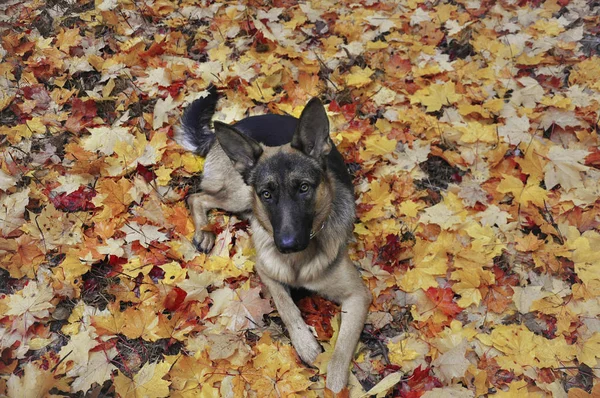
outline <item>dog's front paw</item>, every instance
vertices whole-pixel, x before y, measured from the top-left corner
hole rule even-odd
[[[213,247],[215,243],[216,236],[213,232],[207,231],[197,230],[194,235],[193,242],[194,246],[201,252],[208,253]]]
[[[333,392],[337,394],[347,385],[348,381],[348,377],[349,371],[347,366],[341,361],[336,359],[335,354],[331,359],[328,365],[327,370],[326,387]]]
[[[297,330],[291,337],[293,345],[301,359],[308,365],[312,365],[316,359],[318,355],[322,352],[322,348],[308,328]]]

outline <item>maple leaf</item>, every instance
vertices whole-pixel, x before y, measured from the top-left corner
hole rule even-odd
[[[374,72],[369,68],[362,69],[357,66],[351,67],[351,73],[345,76],[347,86],[353,86],[360,87],[365,85],[371,83],[371,76]]]
[[[519,179],[510,175],[503,175],[503,180],[497,187],[498,192],[505,193],[511,193],[517,202],[524,205],[530,203],[540,207],[544,207],[544,201],[547,200],[547,191],[543,189],[534,181],[528,181],[526,185]]]
[[[150,341],[155,341],[159,339],[158,331],[159,319],[154,310],[149,306],[141,306],[138,308],[128,308],[124,311],[119,313],[118,316],[122,319],[120,323],[122,324],[120,331],[122,334],[131,339],[140,338]]]
[[[585,390],[578,388],[573,388],[569,389],[568,394],[568,398],[593,398],[599,396],[600,396],[600,384],[595,384],[592,389],[590,393],[586,392]]]
[[[37,267],[43,262],[45,257],[44,252],[40,249],[40,241],[28,235],[23,235],[15,239],[7,241],[15,243],[7,246],[0,245],[0,252],[4,252],[5,254],[0,262],[9,272],[12,278],[21,278],[24,276],[31,278],[35,278]]]
[[[89,358],[89,351],[98,345],[98,343],[95,339],[95,330],[91,329],[83,330],[71,337],[70,341],[66,345],[62,347],[58,354],[61,360],[73,361],[76,367],[86,366]]]
[[[390,389],[391,389],[401,381],[402,377],[402,372],[395,372],[389,374],[380,381],[373,387],[362,396],[360,397],[374,396],[379,397],[384,396],[388,394]]]
[[[156,103],[154,110],[153,119],[153,129],[157,129],[163,126],[164,123],[168,121],[168,113],[173,110],[177,108],[178,104],[173,102],[173,98],[169,95],[165,100],[159,99]]]
[[[55,306],[50,302],[54,296],[54,292],[51,287],[35,281],[30,281],[22,290],[17,293],[8,296],[7,308],[6,315],[12,315],[18,317],[14,323],[17,330],[24,334],[28,328],[38,320],[49,316],[49,310]]]
[[[427,296],[434,304],[436,309],[440,310],[444,313],[452,317],[453,317],[464,310],[453,301],[454,294],[450,288],[435,288],[431,287],[425,291]]]
[[[93,152],[98,151],[106,155],[111,155],[114,153],[116,145],[124,145],[122,144],[132,145],[134,140],[134,135],[130,134],[129,129],[119,126],[108,127],[102,126],[103,127],[87,128],[91,135],[81,140],[82,146],[85,150]]]
[[[118,354],[117,349],[111,347],[111,349],[89,353],[89,358],[86,362],[74,367],[67,372],[67,376],[75,378],[71,386],[71,392],[81,392],[85,393],[90,390],[93,384],[103,385],[105,381],[110,379],[113,373],[118,368],[113,364],[113,360]]]
[[[388,357],[389,355],[390,362],[400,366],[403,371],[409,372],[421,366],[426,366],[425,356],[429,351],[429,347],[425,342],[420,340],[417,336],[411,335],[402,335],[393,339],[386,344],[389,352]]]
[[[361,153],[361,157],[365,159],[369,159],[378,156],[383,156],[389,154],[393,152],[397,145],[397,141],[388,139],[387,137],[374,134],[367,136],[364,142],[365,146]]]
[[[538,82],[534,79],[530,77],[523,77],[517,80],[520,85],[516,88],[512,95],[510,103],[516,106],[523,106],[527,108],[534,108],[536,105],[542,98],[544,94],[544,90]]]
[[[132,187],[131,183],[126,179],[122,178],[117,181],[110,179],[103,179],[99,181],[96,188],[97,194],[92,200],[95,206],[103,206],[103,211],[94,217],[99,221],[118,216],[126,210],[128,206],[133,200],[131,195]]]
[[[427,107],[425,111],[430,112],[439,111],[442,107],[451,105],[460,99],[460,95],[455,92],[455,83],[450,81],[443,84],[434,84],[418,91],[411,97],[411,104],[419,103]]]
[[[517,374],[522,374],[524,366],[536,366],[537,364],[535,356],[537,345],[533,337],[533,333],[521,326],[509,325],[511,326],[499,326],[494,329],[491,334],[491,341],[494,347],[506,355],[495,358],[502,368],[513,370]]]
[[[431,206],[426,209],[421,217],[421,222],[426,223],[432,223],[440,225],[443,229],[452,229],[462,224],[465,219],[467,213],[459,197],[453,193],[448,193],[444,198],[444,200],[434,206]]]
[[[463,340],[462,342],[446,352],[442,354],[432,361],[433,370],[437,377],[442,381],[449,382],[454,378],[463,377],[468,368],[472,363],[465,357],[467,349],[467,341]]]
[[[547,156],[549,160],[544,169],[545,173],[544,182],[549,190],[560,184],[562,188],[568,191],[577,186],[583,186],[583,182],[581,172],[585,171],[589,168],[582,163],[588,154],[587,150],[565,149],[555,146],[553,146],[548,152]]]
[[[473,304],[477,305],[481,302],[482,296],[479,288],[481,284],[481,278],[479,274],[470,270],[459,270],[452,273],[451,278],[458,281],[452,287],[453,291],[462,297],[456,302],[461,308],[466,308]]]
[[[222,314],[230,319],[226,327],[232,331],[263,326],[262,316],[273,311],[269,301],[260,297],[260,287],[248,289],[239,289],[235,291],[235,297],[229,304]]]
[[[24,222],[24,216],[25,208],[29,201],[29,189],[25,189],[11,195],[0,194],[0,231],[3,236],[8,236],[13,231],[19,228]]]
[[[581,342],[579,349],[577,353],[577,357],[580,362],[591,366],[596,364],[597,360],[600,356],[600,332],[593,333],[593,335]]]
[[[0,190],[7,191],[7,190],[15,185],[18,179],[14,176],[5,172],[5,171],[0,169]]]
[[[145,224],[141,225],[136,222],[131,222],[123,227],[121,231],[125,233],[126,235],[124,239],[128,243],[137,241],[143,246],[148,248],[152,241],[160,242],[164,241],[168,238],[165,233],[158,231],[162,228],[151,225]]]
[[[132,378],[126,376],[119,370],[117,375],[114,379],[115,391],[123,397],[148,398],[168,397],[169,393],[169,385],[172,383],[163,379],[172,366],[168,362],[163,361],[163,362],[146,363]]]
[[[251,384],[254,389],[261,392],[263,396],[268,397],[280,395],[289,395],[306,392],[311,383],[309,378],[313,371],[297,365],[295,354],[291,346],[280,346],[280,344],[272,341],[269,333],[264,333],[254,348],[258,354],[253,359],[253,363],[256,369],[260,369],[260,373],[253,377]]]
[[[405,148],[404,151],[398,153],[398,159],[392,162],[397,164],[401,170],[411,171],[420,164],[426,161],[431,150],[430,144],[424,144],[418,141],[414,143],[413,148]]]
[[[14,374],[10,375],[6,383],[8,391],[7,392],[8,397],[14,398],[18,397],[23,398],[36,398],[42,396],[46,396],[55,385],[54,376],[47,372],[42,371],[38,366],[32,362],[24,363],[23,377],[21,378]]]
[[[226,359],[233,365],[241,366],[247,363],[251,353],[250,348],[239,336],[226,333],[222,333],[218,334],[210,334],[207,336],[208,354],[210,359],[213,360]]]
[[[530,124],[529,118],[525,116],[518,117],[515,112],[515,115],[508,118],[504,124],[498,127],[498,135],[504,138],[504,141],[512,145],[518,145],[522,142],[529,143],[532,138],[529,132]]]

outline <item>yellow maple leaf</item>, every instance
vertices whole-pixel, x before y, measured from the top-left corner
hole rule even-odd
[[[256,391],[261,391],[261,396],[265,397],[290,396],[295,393],[306,393],[311,383],[310,378],[316,371],[300,366],[296,360],[296,355],[291,346],[272,341],[269,333],[264,333],[253,349],[257,354],[253,360],[254,368],[260,370],[250,380],[252,389]]]
[[[417,368],[418,366],[426,364],[425,356],[429,353],[429,347],[427,343],[420,339],[418,335],[410,334],[404,334],[403,338],[395,342],[391,341],[387,343],[388,355],[390,362],[401,367],[402,371],[409,372]]]
[[[541,18],[536,20],[534,24],[530,27],[546,35],[555,36],[559,34],[564,31],[564,27],[560,25],[557,19],[552,19],[550,20]]]
[[[536,251],[541,247],[542,247],[544,242],[538,239],[532,232],[527,235],[522,237],[518,237],[514,240],[518,244],[514,247],[519,251],[524,252],[532,252]]]
[[[538,365],[535,356],[536,345],[533,333],[521,325],[499,325],[491,332],[491,339],[493,346],[506,355],[496,357],[496,360],[503,369],[512,370],[519,375],[523,373],[525,367]]]
[[[515,199],[517,203],[524,205],[531,203],[539,207],[544,207],[544,203],[547,199],[547,191],[540,187],[538,182],[529,178],[526,186],[520,179],[510,175],[503,174],[503,179],[497,187],[497,191],[503,193],[511,193]]]
[[[544,169],[547,162],[546,154],[547,154],[549,148],[537,140],[533,140],[527,143],[528,148],[524,155],[524,158],[515,159],[520,166],[523,173],[529,175],[529,177],[536,181],[541,181],[545,175]]]
[[[208,257],[205,262],[203,268],[207,271],[212,271],[226,275],[229,277],[237,277],[243,274],[243,271],[238,268],[235,263],[230,257],[213,256]]]
[[[498,390],[494,395],[494,397],[505,398],[543,398],[544,394],[541,392],[529,392],[527,388],[528,388],[528,384],[526,380],[520,380],[510,382],[508,391]]]
[[[273,88],[265,85],[258,79],[246,87],[246,90],[249,98],[256,101],[261,102],[267,103],[273,101],[275,97],[275,92]]]
[[[398,208],[398,213],[401,215],[405,215],[409,217],[416,217],[419,211],[421,210],[425,207],[424,204],[415,202],[410,200],[407,200],[402,202]]]
[[[59,266],[53,269],[53,273],[59,280],[63,280],[75,284],[74,280],[89,271],[91,267],[91,265],[82,260],[78,254],[75,250],[69,250],[66,255],[64,259]]]
[[[366,85],[372,82],[371,76],[373,75],[374,71],[367,67],[363,69],[357,66],[353,66],[350,71],[350,73],[345,76],[345,81],[348,86],[361,87]]]
[[[114,379],[115,390],[121,397],[144,398],[152,398],[167,397],[169,394],[169,386],[171,382],[163,379],[170,369],[172,365],[167,362],[158,362],[154,363],[147,363],[134,375],[132,379],[126,376],[119,370],[117,375]]]
[[[458,281],[452,287],[453,291],[462,297],[456,303],[463,308],[467,308],[472,304],[478,305],[481,301],[482,297],[481,293],[479,289],[481,282],[479,275],[475,272],[459,270],[451,274],[451,279]]]
[[[154,310],[151,306],[141,306],[137,308],[130,307],[123,311],[113,315],[116,317],[122,317],[123,319],[121,333],[130,339],[141,338],[148,341],[155,341],[162,337],[157,334],[159,319]]]
[[[467,123],[467,126],[457,126],[456,129],[462,133],[460,140],[466,144],[473,143],[481,142],[488,143],[494,143],[499,140],[496,128],[496,125],[484,124],[474,121]]]
[[[440,110],[443,106],[447,106],[457,102],[461,97],[461,95],[456,93],[455,88],[455,83],[451,81],[443,84],[435,84],[417,91],[411,98],[411,104],[419,103],[427,107],[426,112],[434,112]]]
[[[178,262],[174,261],[166,264],[161,265],[160,267],[165,273],[163,280],[163,284],[173,285],[177,285],[185,279],[187,272],[187,270],[181,266]]]
[[[361,148],[360,155],[362,159],[367,160],[371,159],[375,156],[383,156],[392,153],[395,149],[397,145],[397,141],[388,139],[385,135],[372,134],[364,139],[364,149]]]
[[[596,366],[597,362],[597,358],[600,358],[600,333],[596,332],[590,337],[586,339],[582,339],[578,344],[579,349],[576,354],[579,361],[588,365],[589,366]]]
[[[446,230],[453,230],[462,225],[467,216],[467,212],[461,199],[458,195],[452,192],[448,192],[441,202],[424,210],[424,214],[421,215],[420,220],[423,223],[427,223],[436,224]]]
[[[189,173],[192,174],[201,172],[203,169],[205,159],[188,152],[187,152],[185,154],[181,155],[181,159],[184,170]]]
[[[569,75],[569,81],[570,85],[580,84],[580,85],[589,87],[596,90],[600,89],[600,81],[598,81],[597,77],[600,73],[600,58],[596,55],[587,58],[578,63],[574,66],[573,70]]]
[[[469,223],[464,230],[473,238],[471,245],[472,252],[479,253],[488,253],[491,258],[500,255],[506,246],[501,242],[497,235],[497,232],[490,226],[483,226],[478,223]]]
[[[595,384],[590,393],[580,388],[573,388],[569,389],[568,394],[568,398],[595,398],[600,397],[600,383],[596,383],[598,384]]]
[[[58,354],[61,360],[65,360],[68,362],[73,361],[75,366],[87,365],[89,357],[90,351],[99,344],[95,339],[95,331],[92,332],[93,328],[91,329],[85,329],[72,336],[70,340],[66,345],[62,347]]]
[[[165,186],[170,182],[171,178],[171,174],[174,170],[166,167],[162,165],[161,166],[155,169],[154,171],[157,177],[156,180],[159,186]]]
[[[433,243],[418,239],[413,249],[415,254],[412,262],[415,266],[404,273],[396,276],[398,286],[404,291],[409,292],[413,292],[421,289],[425,290],[431,287],[437,287],[439,283],[435,280],[437,276],[445,275],[448,267],[447,262],[447,245],[448,234],[442,233],[436,242]]]
[[[61,29],[61,32],[56,36],[57,40],[58,47],[61,51],[65,53],[69,53],[70,48],[77,46],[80,42],[82,38],[79,31],[79,28],[74,28],[72,29]]]

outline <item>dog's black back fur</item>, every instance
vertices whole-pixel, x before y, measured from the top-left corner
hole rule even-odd
[[[266,115],[254,116],[246,118],[238,122],[233,125],[237,130],[263,144],[270,147],[274,147],[284,145],[291,141],[298,124],[298,119],[294,117],[285,115],[268,114]]]
[[[183,147],[201,156],[205,156],[217,139],[211,129],[211,121],[216,109],[219,96],[215,86],[211,86],[207,97],[197,99],[187,107],[181,121],[181,126],[176,133],[175,138]],[[232,125],[236,129],[242,133],[267,146],[274,147],[290,143],[297,129],[299,120],[292,116],[285,115],[267,114],[268,115],[252,116],[244,119]],[[352,180],[346,168],[343,158],[334,145],[327,158],[326,165],[345,186],[351,189],[353,188]]]

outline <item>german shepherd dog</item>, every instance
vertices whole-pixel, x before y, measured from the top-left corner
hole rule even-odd
[[[299,356],[306,364],[312,364],[322,349],[303,319],[290,294],[290,288],[305,288],[341,304],[342,318],[337,344],[328,366],[326,386],[335,393],[347,385],[349,368],[372,298],[347,252],[347,243],[352,234],[355,211],[352,181],[342,157],[330,139],[328,119],[323,105],[316,97],[310,100],[299,118],[272,114],[249,117],[230,126],[214,120],[214,134],[210,127],[218,99],[216,88],[210,87],[208,96],[197,100],[188,106],[175,133],[175,139],[182,147],[206,158],[199,193],[188,196],[187,201],[195,225],[194,244],[203,252],[211,251],[216,236],[207,230],[207,212],[214,208],[249,216],[253,242],[257,252],[256,270],[269,291]]]

